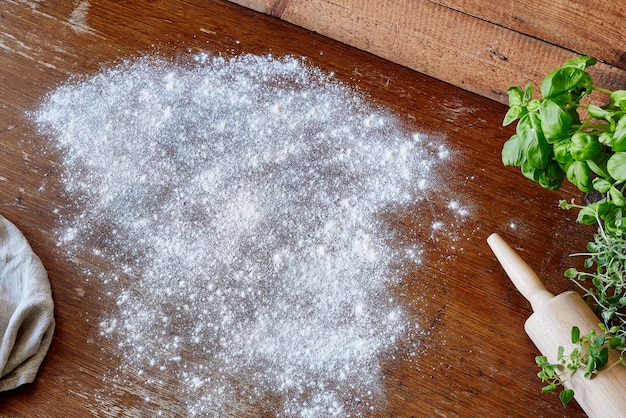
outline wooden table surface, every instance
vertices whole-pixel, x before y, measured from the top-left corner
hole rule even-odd
[[[186,416],[175,384],[137,388],[134,377],[116,369],[120,355],[114,342],[99,335],[99,320],[113,309],[103,282],[85,279],[83,272],[88,260],[68,260],[53,233],[58,220],[54,210],[69,205],[71,197],[62,195],[59,177],[62,168],[52,153],[45,155],[35,152],[45,143],[24,113],[38,108],[44,95],[73,75],[90,75],[125,58],[151,54],[168,56],[204,51],[229,57],[245,53],[300,56],[365,94],[368,99],[393,111],[409,129],[430,134],[454,152],[454,166],[446,178],[441,197],[432,203],[439,206],[452,197],[466,203],[471,212],[454,234],[433,235],[418,224],[417,217],[431,216],[408,209],[394,220],[394,226],[405,240],[414,240],[426,248],[423,266],[404,279],[402,299],[419,301],[419,309],[408,310],[418,324],[425,324],[413,345],[414,355],[382,359],[387,407],[371,414],[383,417],[584,417],[575,402],[564,408],[556,395],[541,395],[534,362],[537,351],[525,334],[522,325],[531,312],[529,304],[514,289],[485,243],[488,235],[499,231],[546,282],[548,288],[556,294],[573,287],[561,273],[574,263],[567,254],[582,250],[594,230],[574,223],[575,213],[558,209],[558,199],[580,197],[571,187],[552,193],[526,181],[516,169],[502,167],[499,150],[513,129],[500,127],[506,107],[384,60],[265,15],[219,0],[125,1],[93,0],[89,2],[4,0],[0,5],[0,212],[25,234],[48,271],[55,302],[57,326],[51,348],[34,383],[0,395],[0,416],[21,417],[155,416],[159,410],[166,416]],[[268,399],[246,416],[274,416],[279,412],[276,399]],[[156,380],[165,380],[158,370],[150,372]],[[240,411],[250,410],[242,398]]]

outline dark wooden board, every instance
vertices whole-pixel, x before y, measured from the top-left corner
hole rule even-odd
[[[431,215],[411,208],[394,215],[392,223],[404,240],[413,240],[429,248],[422,268],[413,271],[398,290],[398,297],[407,303],[415,320],[426,324],[412,361],[390,358],[383,361],[385,395],[390,406],[371,415],[384,417],[487,416],[584,417],[576,403],[563,408],[556,396],[542,395],[534,364],[535,348],[523,332],[524,319],[531,314],[529,305],[515,290],[488,249],[486,238],[491,232],[500,232],[546,281],[549,290],[558,293],[573,287],[561,274],[572,263],[567,254],[581,250],[594,231],[574,223],[575,214],[557,208],[559,198],[579,197],[571,188],[551,193],[523,179],[519,171],[501,166],[500,149],[512,129],[500,127],[505,106],[296,26],[225,1],[191,0],[161,1],[89,1],[85,26],[76,27],[69,20],[78,3],[4,1],[0,7],[0,213],[21,229],[48,270],[55,301],[57,327],[53,343],[35,383],[0,395],[0,416],[21,417],[151,416],[160,409],[170,416],[185,416],[173,383],[157,387],[136,386],[134,377],[117,370],[120,352],[114,342],[99,336],[99,319],[113,308],[107,304],[105,283],[84,276],[85,268],[107,270],[107,266],[90,266],[88,259],[68,260],[56,243],[54,209],[67,207],[71,198],[63,196],[59,179],[62,168],[54,151],[44,155],[37,152],[45,143],[24,113],[37,109],[44,95],[73,75],[89,75],[124,59],[153,53],[169,57],[201,51],[229,56],[245,53],[304,56],[310,62],[359,90],[372,101],[396,113],[409,129],[427,133],[447,144],[456,158],[436,205],[444,205],[446,198],[458,195],[472,210],[457,236],[432,236],[419,225],[429,223]],[[242,398],[238,416],[275,416],[273,400],[253,410]],[[154,379],[168,381],[168,375],[152,370]]]

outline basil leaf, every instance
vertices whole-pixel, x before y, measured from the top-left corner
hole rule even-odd
[[[580,210],[577,217],[577,222],[581,224],[588,225],[594,225],[597,221],[596,214],[592,206],[585,206],[582,208]]]
[[[523,99],[524,93],[521,87],[517,86],[512,86],[514,87],[510,87],[507,91],[509,102],[509,106],[520,105],[524,104],[523,103]]]
[[[602,146],[596,138],[585,132],[577,132],[571,137],[570,152],[573,158],[578,161],[584,161],[595,158],[600,153]]]
[[[585,95],[579,93],[578,90],[583,90],[583,92],[591,89],[593,85],[591,76],[583,70],[573,67],[564,67],[554,71],[547,76],[542,83],[540,89],[544,98],[550,98],[555,97],[567,92],[576,91],[576,95],[580,94],[580,96]]]
[[[593,187],[591,185],[591,172],[587,164],[583,161],[573,161],[567,168],[566,174],[569,181],[576,186],[583,192],[589,192],[593,191]]]
[[[525,87],[524,91],[523,102],[526,103],[527,103],[532,99],[533,95],[533,86],[531,82],[528,82]]]
[[[598,191],[599,192],[604,193],[608,192],[612,185],[608,180],[601,178],[595,178],[592,183],[594,189]]]
[[[527,111],[530,113],[533,113],[538,111],[542,101],[544,100],[542,99],[534,99],[530,101],[529,101],[526,107],[527,107]]]
[[[541,127],[545,138],[548,143],[552,143],[566,135],[569,130],[572,120],[568,113],[561,108],[558,104],[551,100],[547,99],[543,100],[539,108],[539,114],[541,118]]]
[[[613,135],[609,132],[603,132],[599,135],[598,139],[600,143],[609,147],[612,147],[614,142]]]
[[[589,206],[595,206],[595,211],[600,219],[604,219],[606,221],[610,217],[611,213],[616,214],[616,209],[614,205],[610,201],[609,203],[605,197],[603,199]],[[612,216],[615,217],[615,215]]]
[[[599,209],[598,213],[599,219],[603,220],[607,230],[613,233],[623,228],[623,210],[605,199],[598,207]]]
[[[601,107],[596,105],[590,104],[587,109],[588,113],[593,117],[597,119],[605,120],[609,120],[613,114],[613,113]]]
[[[597,63],[597,59],[593,57],[589,56],[579,56],[565,62],[562,67],[572,67],[584,70],[589,67],[594,65]]]
[[[567,164],[571,163],[573,159],[570,152],[570,139],[565,138],[558,141],[553,144],[553,149],[554,159],[558,162],[562,164]]]
[[[622,117],[617,123],[615,127],[615,131],[613,133],[613,145],[614,151],[626,151],[626,149],[621,148],[626,148],[626,144],[624,144],[624,140],[626,140],[626,117]]]
[[[550,147],[546,141],[541,128],[539,115],[535,113],[528,113],[521,118],[517,126],[517,134],[525,151],[526,163],[533,167],[542,169],[546,167],[548,163],[550,155]]]
[[[624,195],[614,186],[609,189],[608,194],[612,203],[616,206],[619,207],[623,207],[625,204]]]
[[[525,164],[521,166],[521,171],[524,176],[524,177],[535,182],[538,182],[540,174],[541,174],[541,170],[534,167],[532,167],[526,164]]]
[[[525,107],[520,105],[512,105],[507,112],[504,117],[502,125],[506,126],[518,119],[527,113],[527,111]]]
[[[615,105],[624,110],[626,110],[626,90],[618,90],[613,92],[610,96],[613,101]]]
[[[603,152],[601,152],[594,158],[586,161],[587,164],[592,171],[599,176],[606,179],[610,177],[607,168],[607,162],[609,158],[609,155]]]
[[[570,107],[566,108],[566,110],[572,121],[573,126],[574,125],[580,125],[581,123],[580,114],[578,113],[578,109],[575,105]]]
[[[607,166],[607,170],[613,179],[614,179],[618,182],[622,182],[626,181],[626,152],[617,152],[608,159]]]
[[[508,139],[503,146],[502,151],[502,161],[505,166],[521,166],[525,161],[523,148],[518,136],[515,134]]]
[[[540,173],[536,181],[543,187],[550,190],[556,190],[560,187],[563,182],[565,177],[565,173],[557,162],[552,161],[548,164],[547,168]]]

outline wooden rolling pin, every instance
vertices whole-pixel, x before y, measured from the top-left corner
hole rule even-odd
[[[525,323],[525,330],[536,346],[551,364],[557,364],[558,346],[564,346],[566,356],[576,347],[571,341],[571,330],[573,326],[579,327],[582,336],[586,335],[593,329],[600,333],[598,326],[600,321],[580,295],[572,291],[568,291],[556,296],[549,292],[536,274],[506,242],[497,234],[492,234],[487,240],[492,250],[515,286],[530,303],[534,312]],[[589,417],[608,418],[626,418],[626,366],[617,365],[609,370],[604,370],[590,379],[584,378],[584,370],[579,370],[566,380],[564,385],[575,392],[574,398]],[[607,367],[617,361],[618,355],[614,350],[610,350],[609,361]]]

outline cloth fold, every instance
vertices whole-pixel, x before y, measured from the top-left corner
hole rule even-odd
[[[47,273],[39,258],[35,255],[25,237],[11,222],[0,216],[0,391],[5,391],[33,381],[46,354],[51,343],[55,325],[52,295]]]

